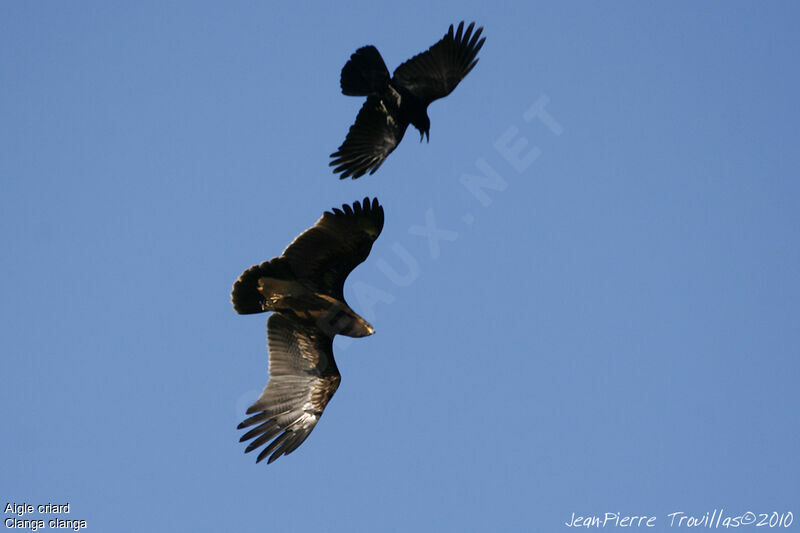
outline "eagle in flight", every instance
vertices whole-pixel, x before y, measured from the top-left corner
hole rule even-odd
[[[430,103],[451,93],[461,80],[471,71],[478,61],[476,57],[486,38],[481,38],[482,26],[473,33],[474,21],[465,28],[463,20],[455,31],[452,24],[442,39],[427,50],[401,64],[390,79],[388,70],[378,50],[372,44],[358,49],[344,66],[341,73],[341,88],[344,95],[367,97],[343,144],[331,156],[334,173],[342,172],[340,178],[357,178],[368,172],[372,175],[400,142],[410,123],[420,131],[420,143],[425,136],[429,139],[430,121],[426,110]]]
[[[245,270],[233,286],[232,301],[234,309],[241,315],[273,311],[267,322],[269,361],[269,381],[257,401],[247,409],[248,418],[238,425],[239,429],[252,428],[241,437],[240,442],[255,439],[246,447],[246,453],[269,443],[258,455],[257,463],[269,456],[268,463],[295,450],[310,434],[339,385],[341,378],[333,356],[332,343],[336,333],[358,338],[375,333],[371,325],[348,306],[343,295],[343,285],[349,273],[366,259],[383,226],[384,212],[377,199],[365,200],[325,212],[315,225],[298,236],[278,257]]]

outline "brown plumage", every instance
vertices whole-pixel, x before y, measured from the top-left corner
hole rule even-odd
[[[339,385],[341,379],[331,350],[335,334],[360,337],[372,334],[374,330],[370,324],[351,309],[344,300],[343,285],[348,274],[367,257],[383,226],[384,213],[377,200],[365,200],[324,213],[314,226],[301,234],[285,249],[281,256],[247,269],[234,284],[232,298],[234,309],[242,315],[274,310],[267,323],[270,378],[260,397],[246,412],[252,416],[241,423],[239,429],[256,426],[242,436],[241,441],[254,439],[244,451],[249,452],[270,442],[258,455],[257,463],[269,455],[268,463],[295,450],[310,434]]]

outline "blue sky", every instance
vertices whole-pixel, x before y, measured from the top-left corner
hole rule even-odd
[[[0,8],[0,210],[3,365],[0,493],[6,502],[71,503],[70,519],[85,519],[90,531],[560,531],[572,515],[656,515],[655,531],[668,530],[668,512],[800,513],[798,505],[800,336],[800,185],[798,181],[800,9],[795,3],[437,3],[412,1],[390,6],[373,3],[295,8],[271,3],[3,3]],[[230,286],[244,268],[277,255],[328,208],[376,195],[386,209],[386,225],[368,260],[351,274],[344,292],[353,308],[373,323],[376,335],[335,344],[342,384],[312,435],[296,452],[268,466],[243,453],[236,427],[267,378],[264,316],[236,316],[229,302]],[[431,105],[430,143],[419,145],[414,129],[374,176],[340,182],[327,165],[362,103],[339,92],[339,71],[355,48],[374,43],[391,69],[432,44],[461,19],[484,25],[487,40],[476,68],[449,97]],[[494,184],[476,193],[464,185],[486,171]],[[420,227],[444,232],[432,243]]]

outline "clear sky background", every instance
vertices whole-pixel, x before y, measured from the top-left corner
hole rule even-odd
[[[2,387],[1,502],[71,503],[70,519],[86,519],[90,531],[328,531],[565,531],[571,513],[657,515],[657,530],[668,530],[668,512],[793,512],[798,528],[800,328],[800,105],[800,7],[794,2],[440,3],[410,1],[296,8],[273,2],[210,3],[3,2],[0,7],[0,185]],[[385,206],[386,224],[368,259],[349,278],[344,295],[378,330],[368,338],[335,343],[342,384],[306,444],[269,466],[244,453],[236,426],[266,382],[265,315],[238,316],[229,303],[231,284],[246,267],[277,255],[324,210],[373,195]],[[477,66],[449,97],[432,104],[430,144],[420,144],[413,128],[376,175],[341,182],[328,168],[329,155],[341,144],[363,101],[339,93],[339,70],[357,47],[376,44],[391,70],[440,39],[450,24],[464,19],[484,26],[487,39]],[[491,187],[474,192],[464,185],[488,167],[495,173]],[[441,237],[432,243],[418,228],[433,225]]]

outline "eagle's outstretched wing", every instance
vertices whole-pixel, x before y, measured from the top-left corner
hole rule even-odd
[[[445,36],[426,51],[417,55],[400,65],[394,72],[393,80],[396,84],[405,88],[423,102],[426,106],[436,99],[447,96],[472,69],[478,61],[476,57],[486,38],[480,38],[483,28],[479,27],[473,35],[474,21],[464,30],[464,22],[462,21],[455,32],[452,24]]]
[[[284,251],[281,258],[288,262],[297,279],[318,292],[344,301],[343,286],[346,278],[352,270],[366,259],[374,242],[380,234],[384,223],[384,212],[377,199],[364,198],[362,202],[356,202],[351,206],[346,204],[340,209],[325,212],[315,225],[298,236]]]
[[[334,159],[328,164],[335,167],[334,173],[341,172],[341,180],[348,177],[357,178],[368,172],[372,175],[400,142],[408,126],[408,122],[400,120],[393,109],[387,106],[379,96],[370,96],[363,105],[348,133],[345,140],[335,153],[329,156]]]
[[[239,429],[256,426],[243,435],[240,441],[253,440],[244,451],[249,452],[270,442],[258,455],[257,463],[269,455],[268,464],[282,455],[287,455],[296,449],[310,434],[339,385],[341,379],[333,357],[332,348],[332,339],[313,326],[305,325],[290,316],[274,313],[267,322],[270,378],[260,397],[246,412],[252,416],[241,423]]]
[[[343,285],[350,272],[367,258],[373,244],[381,232],[384,221],[384,212],[377,199],[366,198],[361,202],[355,202],[352,207],[346,204],[340,209],[333,208],[331,212],[325,212],[315,225],[294,239],[281,256],[251,267],[244,271],[234,284],[231,297],[234,308],[240,314],[260,313],[267,310],[265,294],[259,290],[264,279],[296,280],[312,290],[343,301]]]

